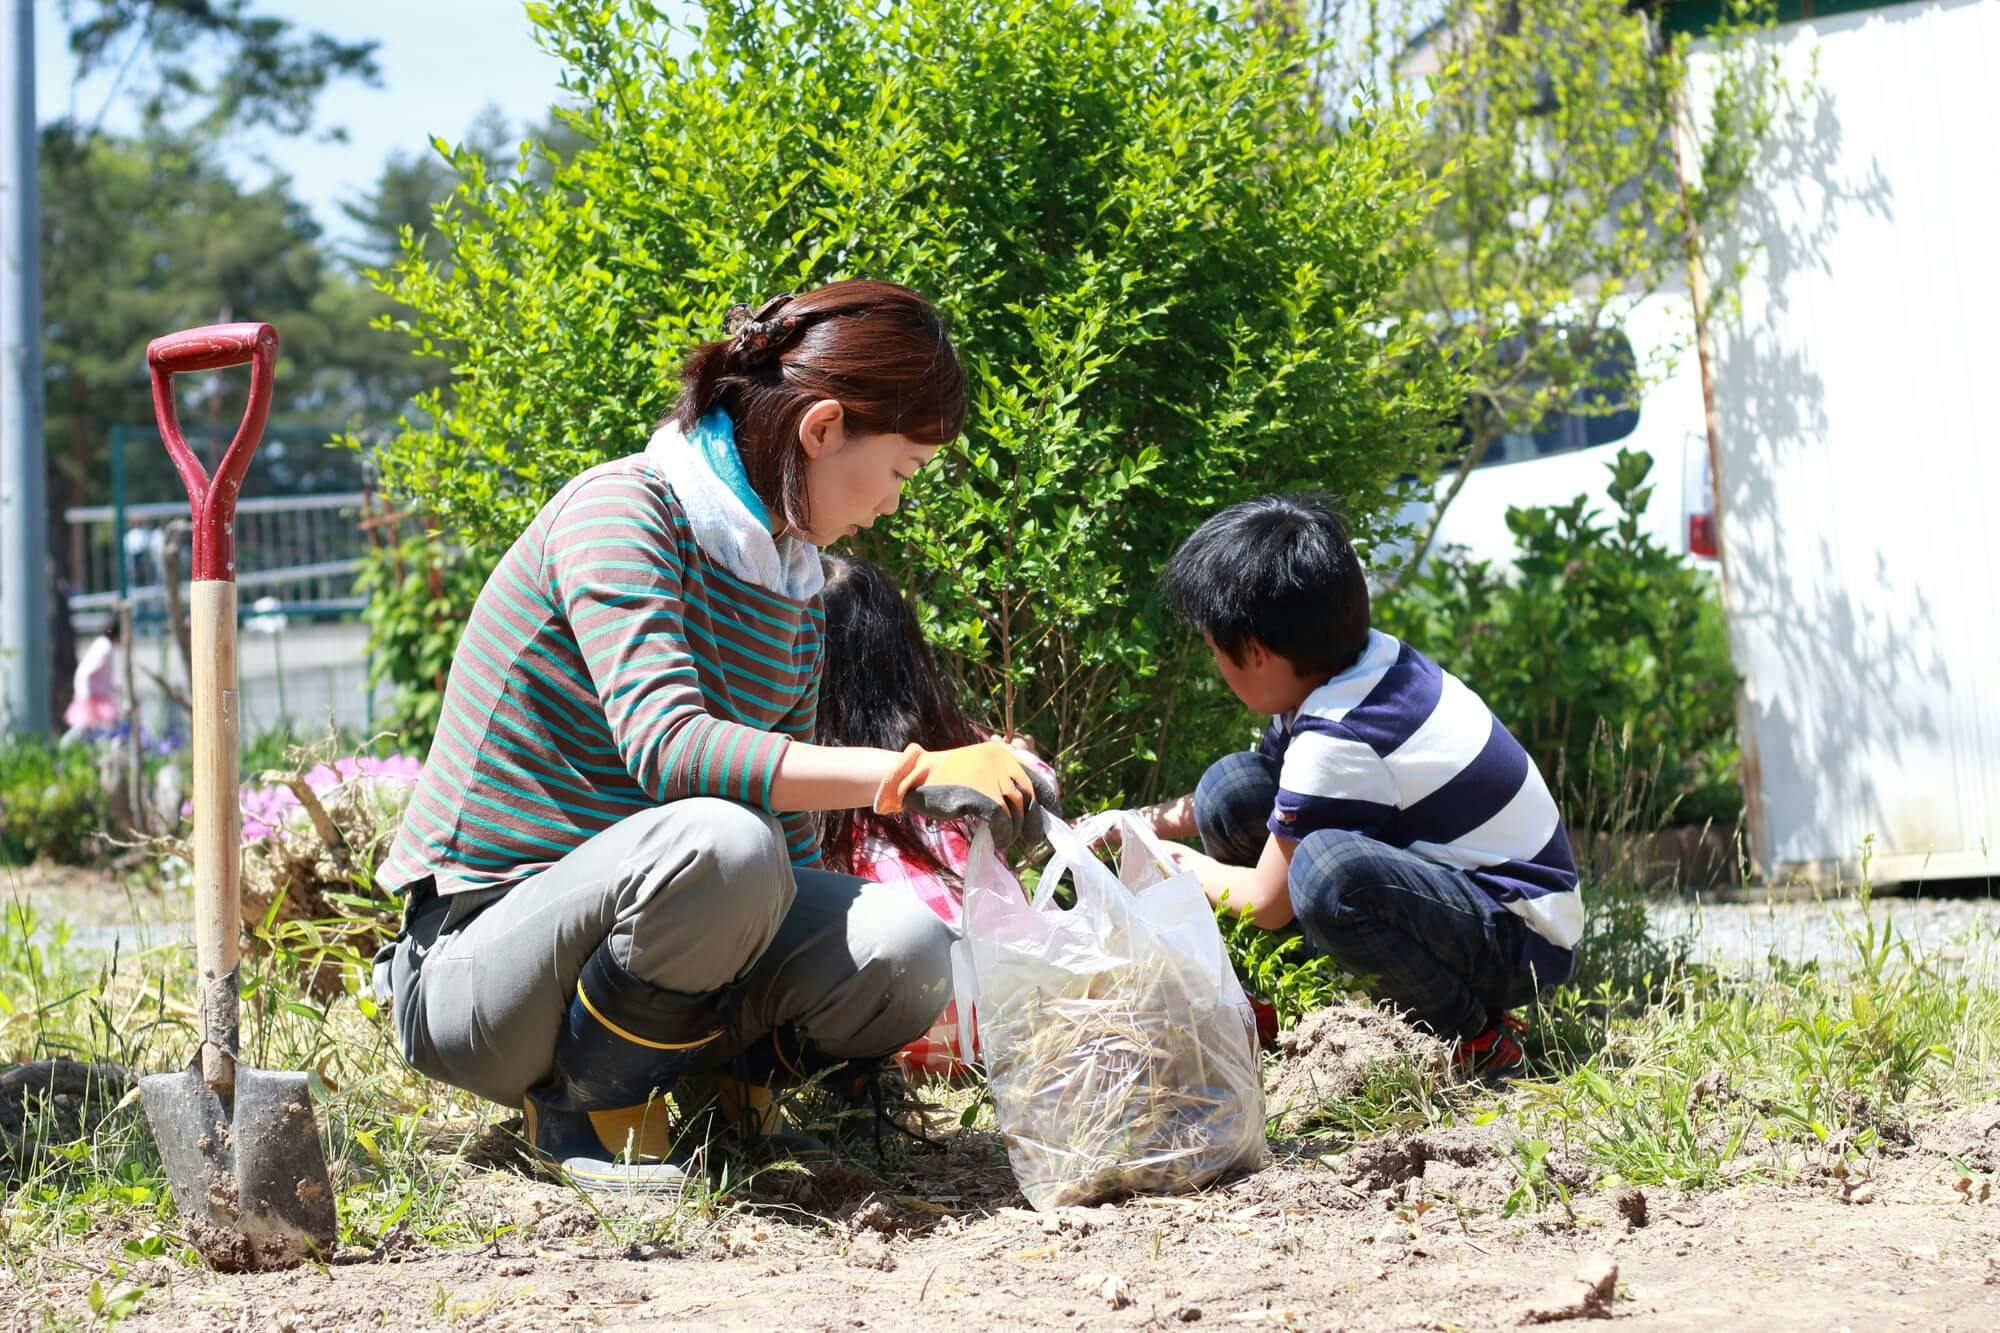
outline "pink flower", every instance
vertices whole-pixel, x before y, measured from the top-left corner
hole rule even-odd
[[[305,774],[306,785],[316,794],[323,794],[343,784],[357,779],[414,785],[422,769],[421,760],[399,754],[382,758],[360,757],[338,759],[332,764],[318,764]],[[270,837],[291,812],[300,808],[299,798],[287,784],[250,784],[241,787],[242,840],[245,845],[256,844]],[[192,806],[190,802],[183,804],[183,818],[191,814]]]

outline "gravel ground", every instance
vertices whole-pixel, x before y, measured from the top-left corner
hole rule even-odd
[[[1819,961],[1822,966],[1843,966],[1858,954],[1850,934],[1865,930],[1871,917],[1879,930],[1885,922],[1926,956],[1992,974],[2000,973],[2000,898],[1879,897],[1866,912],[1854,900],[1720,903],[1660,903],[1652,908],[1653,919],[1669,933],[1692,933],[1694,960],[1724,967],[1762,964],[1774,954],[1792,962]]]

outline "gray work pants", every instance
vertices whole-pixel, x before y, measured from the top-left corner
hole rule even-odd
[[[793,869],[779,825],[769,814],[715,798],[688,798],[630,816],[496,898],[479,892],[457,895],[418,915],[385,958],[402,1052],[417,1071],[516,1108],[527,1090],[549,1076],[556,1039],[585,961],[602,944],[635,977],[674,993],[705,994],[741,983],[737,1031],[716,1044],[718,1066],[728,1058],[730,1038],[745,1044],[782,1025],[793,1025],[817,1049],[834,1056],[885,1056],[926,1031],[948,999],[950,935],[942,922],[909,893],[829,872]]]

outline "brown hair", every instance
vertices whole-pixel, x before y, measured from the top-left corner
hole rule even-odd
[[[806,530],[809,511],[804,453],[797,438],[800,420],[813,403],[830,398],[841,402],[850,432],[903,434],[922,444],[946,444],[962,431],[966,413],[964,373],[939,313],[921,294],[895,283],[850,279],[770,301],[754,312],[740,306],[731,312],[731,336],[696,347],[682,369],[683,394],[667,419],[689,432],[716,407],[728,411],[749,483],[774,516],[796,531]]]

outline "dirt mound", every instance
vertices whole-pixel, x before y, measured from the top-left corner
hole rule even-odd
[[[1379,1070],[1405,1065],[1421,1077],[1442,1079],[1449,1068],[1449,1050],[1442,1042],[1384,1011],[1359,1004],[1333,1006],[1310,1015],[1298,1027],[1279,1035],[1280,1063],[1267,1088],[1267,1108],[1278,1117],[1279,1130],[1293,1134],[1307,1125],[1324,1103],[1353,1095]]]
[[[18,1065],[0,1074],[0,1175],[29,1164],[47,1145],[71,1142],[88,1136],[131,1086],[130,1074],[118,1066],[85,1064],[64,1058]]]
[[[1336,1160],[1335,1166],[1349,1184],[1361,1190],[1388,1190],[1411,1180],[1426,1179],[1442,1167],[1485,1169],[1500,1163],[1503,1173],[1512,1148],[1512,1134],[1497,1124],[1482,1126],[1461,1126],[1439,1131],[1407,1135],[1392,1135],[1365,1141]]]
[[[848,1204],[838,1212],[851,1236],[858,1237],[865,1232],[874,1232],[891,1238],[911,1228],[910,1214],[893,1200],[878,1193],[870,1193],[861,1199]]]
[[[1985,1173],[2000,1171],[2000,1101],[1993,1101],[1964,1111],[1924,1135],[1921,1143],[1926,1149],[1951,1158],[1970,1170]]]
[[[1281,1209],[1308,1208],[1319,1214],[1350,1211],[1378,1203],[1365,1191],[1348,1184],[1342,1171],[1335,1169],[1341,1159],[1323,1156],[1324,1144],[1301,1140],[1279,1139],[1273,1141],[1273,1165],[1227,1187],[1228,1196],[1242,1207],[1274,1206]]]
[[[1466,1124],[1408,1135],[1391,1135],[1363,1142],[1341,1156],[1327,1161],[1335,1177],[1354,1192],[1377,1195],[1387,1194],[1413,1202],[1420,1198],[1451,1199],[1462,1205],[1489,1207],[1501,1203],[1522,1181],[1524,1171],[1539,1170],[1548,1182],[1574,1194],[1587,1188],[1591,1173],[1587,1165],[1557,1149],[1546,1151],[1534,1168],[1520,1148],[1519,1130],[1504,1121],[1483,1125]]]

